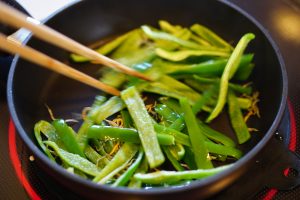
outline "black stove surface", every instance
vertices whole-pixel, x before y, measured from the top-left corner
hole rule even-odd
[[[289,81],[289,102],[283,120],[279,129],[277,137],[274,141],[284,144],[285,147],[300,154],[300,138],[298,134],[300,127],[300,84],[298,80],[300,77],[300,58],[300,0],[266,0],[262,1],[258,0],[229,0],[245,10],[262,24],[268,31],[277,44],[283,56],[286,65]],[[41,199],[83,199],[60,187],[45,174],[39,170],[34,161],[30,161],[30,153],[18,137],[10,120],[9,114],[3,93],[1,93],[0,114],[0,119],[1,143],[0,148],[1,152],[0,157],[0,168],[1,172],[0,181],[0,199],[10,200],[21,199],[23,200],[32,199],[36,200]],[[259,179],[269,170],[265,167],[261,166],[258,159],[256,164],[253,169],[231,186],[211,199],[263,199],[267,200],[272,199],[299,199],[300,191],[300,186],[290,190],[278,190],[273,188],[263,187]],[[296,176],[297,174],[290,170],[289,174]],[[263,153],[268,157],[270,152],[266,151]],[[244,189],[241,189],[241,183]]]

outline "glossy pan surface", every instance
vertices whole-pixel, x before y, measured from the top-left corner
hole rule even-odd
[[[21,59],[17,58],[13,62],[9,76],[7,93],[10,112],[20,135],[22,139],[34,154],[41,168],[64,185],[87,198],[97,198],[128,199],[132,198],[143,199],[160,199],[205,198],[224,188],[246,171],[259,153],[276,131],[286,104],[287,88],[287,78],[283,62],[276,46],[267,33],[257,22],[241,10],[230,4],[222,1],[200,0],[192,0],[140,1],[136,0],[120,1],[89,0],[80,2],[61,11],[49,19],[46,24],[74,39],[84,44],[91,44],[100,39],[120,34],[144,24],[157,25],[158,20],[163,19],[175,24],[179,24],[183,26],[189,26],[195,23],[206,25],[227,40],[237,42],[244,33],[251,32],[255,33],[256,38],[246,51],[255,53],[254,62],[256,66],[251,78],[254,88],[260,92],[260,101],[259,106],[262,118],[252,120],[250,126],[260,129],[259,133],[254,133],[251,141],[240,147],[246,154],[242,159],[237,162],[234,167],[225,172],[204,180],[194,182],[188,186],[173,188],[160,188],[149,190],[128,190],[124,188],[113,188],[98,185],[67,173],[61,167],[54,164],[46,157],[36,144],[33,132],[34,123],[41,119],[49,120],[49,116],[45,107],[46,103],[53,111],[55,116],[63,118],[72,118],[81,112],[83,107],[91,105],[95,96],[99,91],[36,66]],[[31,37],[27,44],[60,60],[68,62],[69,53]],[[76,68],[97,77],[98,66],[89,64],[78,65],[71,63]],[[225,115],[214,126],[221,131],[233,135]]]

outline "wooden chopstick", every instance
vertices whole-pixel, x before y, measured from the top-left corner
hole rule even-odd
[[[130,68],[103,55],[102,55],[95,51],[85,46],[62,34],[54,30],[49,27],[42,24],[38,21],[32,18],[5,4],[0,1],[0,21],[9,25],[13,26],[17,28],[25,28],[31,31],[36,36],[41,39],[73,53],[75,53],[90,59],[95,62],[100,63],[104,65],[121,71],[127,74],[146,80],[151,80],[143,74],[142,74]]]
[[[19,54],[23,58],[34,63],[56,72],[91,86],[98,89],[102,90],[110,94],[118,96],[120,93],[118,90],[99,81],[61,62],[31,48],[27,46],[23,46],[13,40],[9,40],[6,36],[0,33],[0,49],[15,54]]]

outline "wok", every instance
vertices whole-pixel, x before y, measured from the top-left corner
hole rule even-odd
[[[197,23],[206,25],[229,41],[237,42],[244,33],[253,32],[256,36],[255,40],[250,44],[247,51],[255,54],[255,67],[251,80],[254,88],[260,92],[260,99],[259,106],[262,118],[252,120],[250,126],[258,129],[259,133],[253,134],[250,141],[239,147],[245,152],[245,156],[237,162],[231,169],[209,178],[194,182],[187,186],[172,188],[159,188],[148,190],[129,190],[125,188],[113,188],[103,185],[97,185],[89,181],[68,173],[64,169],[50,161],[43,153],[36,143],[33,132],[33,126],[40,119],[50,119],[44,105],[46,104],[53,110],[56,117],[65,118],[73,118],[72,113],[80,113],[83,107],[91,105],[98,91],[44,69],[40,68],[17,57],[14,60],[9,74],[7,92],[10,112],[20,137],[32,152],[40,168],[64,186],[88,199],[120,199],[161,199],[206,198],[225,188],[249,169],[262,150],[271,139],[276,131],[286,105],[287,91],[287,77],[283,61],[279,51],[267,32],[263,27],[244,11],[225,1],[197,0],[164,0],[140,1],[136,0],[120,1],[89,0],[80,2],[62,10],[48,19],[45,24],[84,44],[91,44],[98,40],[120,34],[144,24],[156,26],[159,19],[163,19],[175,24],[187,26]],[[41,41],[33,37],[29,37],[26,44],[32,47],[62,61],[69,62],[69,53]],[[99,66],[91,64],[84,64],[80,65],[71,63],[75,68],[95,76]],[[218,130],[228,133],[233,138],[231,129],[227,124],[226,116],[223,116],[215,126]]]

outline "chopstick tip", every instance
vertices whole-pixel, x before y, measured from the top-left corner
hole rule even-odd
[[[149,77],[148,77],[145,75],[139,72],[135,71],[135,73],[131,74],[134,76],[142,79],[146,81],[151,81],[153,80]]]

